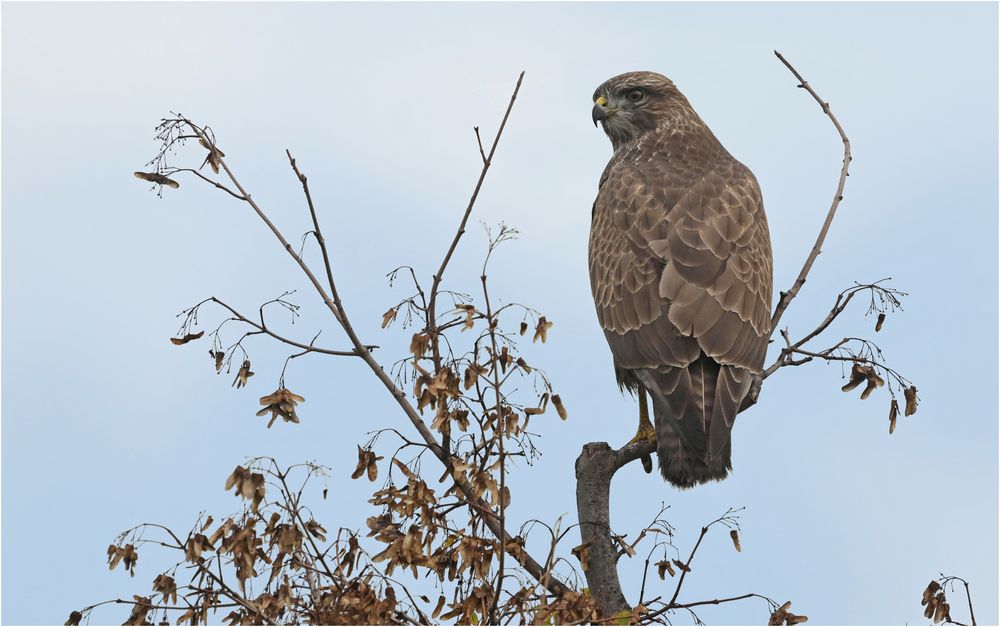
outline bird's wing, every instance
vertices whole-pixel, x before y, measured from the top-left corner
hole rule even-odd
[[[740,366],[758,372],[763,363],[770,323],[772,287],[772,257],[767,225],[758,184],[752,174],[738,162],[733,161],[714,170],[689,187],[667,216],[669,228],[665,238],[649,241],[649,250],[666,261],[659,285],[659,294],[671,302],[668,314],[669,321],[683,334],[695,337],[704,352],[721,363]]]
[[[624,369],[688,365],[703,352],[722,364],[735,365],[757,372],[762,367],[770,323],[772,258],[768,231],[758,184],[749,170],[731,158],[718,160],[713,167],[697,176],[675,176],[657,168],[655,160],[631,166],[618,164],[605,178],[595,205],[591,244],[591,278],[599,320],[607,333],[618,365]]]

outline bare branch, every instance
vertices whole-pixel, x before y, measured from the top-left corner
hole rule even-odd
[[[806,281],[809,272],[820,252],[839,205],[842,200],[850,163],[852,159],[850,149],[850,142],[845,132],[839,122],[833,114],[828,102],[824,101],[798,72],[777,50],[773,52],[779,59],[799,81],[799,87],[806,89],[821,107],[824,113],[830,118],[841,138],[844,148],[844,157],[836,191],[828,213],[814,245],[811,251],[791,288],[787,292],[783,292],[771,320],[771,333],[773,334],[783,314]]]
[[[285,344],[302,349],[307,352],[314,352],[337,356],[351,356],[356,357],[361,355],[354,350],[333,350],[315,346],[312,344],[304,344],[284,337],[271,330],[264,324],[255,322],[242,314],[229,305],[215,297],[208,299],[229,311],[238,320],[256,329],[258,333],[265,334]],[[366,349],[374,349],[378,346],[366,345]]]
[[[446,269],[466,228],[467,222],[472,211],[492,162],[493,157],[520,89],[524,75],[523,70],[519,76],[516,84],[496,134],[488,155],[483,156],[483,166],[456,233],[442,261],[438,270],[434,275],[432,285],[430,289],[427,311],[427,330],[432,336],[437,333],[436,318],[436,307],[439,288]],[[436,355],[435,367],[440,368],[439,359]],[[478,138],[478,126],[476,133]]]

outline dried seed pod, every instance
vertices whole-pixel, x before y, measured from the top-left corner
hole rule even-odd
[[[669,573],[671,577],[675,577],[675,572],[671,564],[668,560],[663,560],[658,562],[657,561],[657,566],[658,574],[661,580],[665,579],[665,573]]]
[[[571,553],[577,557],[581,564],[581,568],[586,572],[589,567],[589,548],[593,542],[587,542],[572,548]]]
[[[171,179],[164,175],[157,173],[149,173],[136,171],[133,175],[137,178],[161,185],[165,185],[172,188],[179,188],[179,183]]]
[[[867,368],[867,372],[865,374],[868,383],[865,389],[862,393],[861,398],[863,400],[867,398],[876,388],[884,386],[885,382],[875,371],[874,368]]]
[[[196,333],[190,333],[180,338],[170,338],[170,341],[175,345],[183,345],[193,340],[199,339],[204,335],[204,331]]]
[[[382,324],[381,322],[381,328],[386,328],[396,317],[398,312],[397,308],[391,308],[383,314]]]
[[[567,411],[558,394],[553,394],[551,400],[556,409],[559,416],[562,420],[567,420],[568,416]]]
[[[913,414],[917,411],[917,388],[913,385],[912,385],[904,391],[905,405],[904,415],[909,416]]]
[[[847,392],[852,390],[866,380],[865,374],[861,365],[857,363],[853,364],[849,382],[842,387],[842,391]]]
[[[925,589],[922,596],[922,600],[921,605],[927,605],[932,599],[936,593],[941,588],[940,584],[936,580],[932,580]]]
[[[536,327],[534,336],[533,337],[533,343],[540,339],[544,345],[547,340],[547,332],[553,325],[553,323],[548,321],[545,316],[541,316]]]

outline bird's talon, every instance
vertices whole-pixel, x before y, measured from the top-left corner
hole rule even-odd
[[[656,436],[655,429],[651,423],[647,422],[644,424],[640,424],[635,435],[628,443],[628,445],[635,444],[647,441],[655,444],[656,440]]]

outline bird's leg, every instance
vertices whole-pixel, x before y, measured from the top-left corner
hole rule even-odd
[[[639,423],[636,435],[628,442],[631,444],[646,441],[656,442],[656,436],[654,427],[650,420],[649,415],[646,390],[641,384],[638,387],[639,413]],[[651,456],[647,455],[642,458],[642,464],[646,473],[652,473],[652,463]]]

